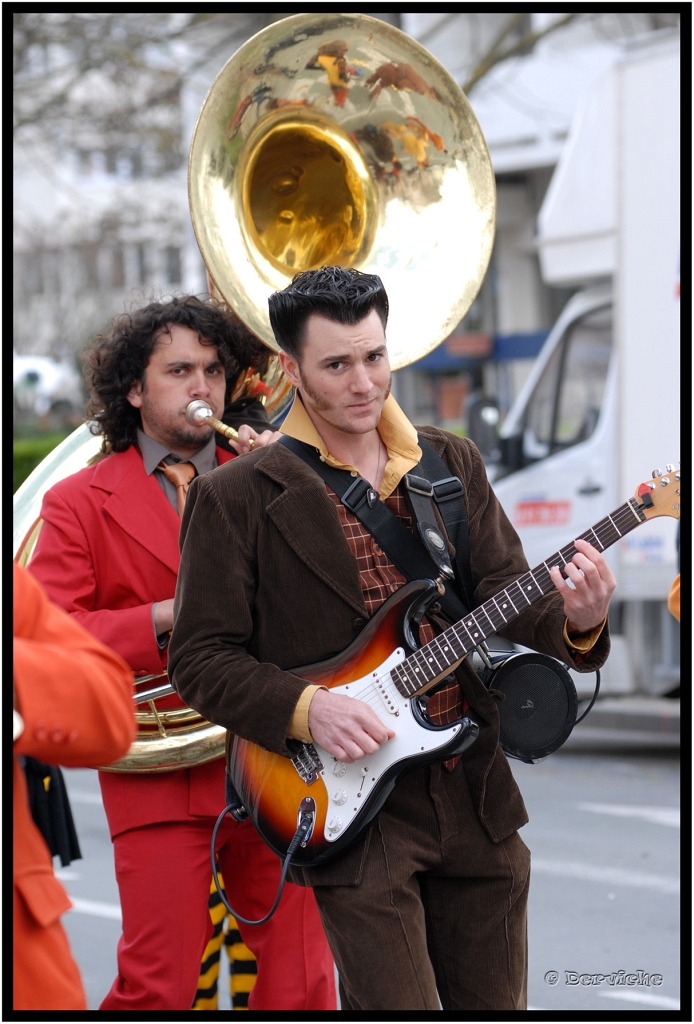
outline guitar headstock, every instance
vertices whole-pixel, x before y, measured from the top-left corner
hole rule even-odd
[[[665,474],[659,468],[653,471],[651,481],[639,485],[634,496],[641,510],[647,519],[665,515],[680,519],[680,471],[678,462],[677,467],[671,464],[667,464]]]

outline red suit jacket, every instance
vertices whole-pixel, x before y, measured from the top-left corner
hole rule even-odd
[[[178,539],[180,520],[154,476],[147,476],[139,451],[133,445],[126,452],[113,454],[54,485],[45,495],[41,513],[43,524],[30,566],[35,576],[42,582],[50,597],[90,632],[122,656],[137,675],[161,672],[166,665],[166,651],[158,649],[152,623],[151,603],[174,597],[179,561]],[[224,760],[219,760],[195,768],[154,774],[100,773],[102,792],[112,837],[125,830],[159,822],[218,816],[224,806]],[[217,447],[219,465],[234,457],[233,453]]]
[[[18,1010],[86,1010],[81,981],[59,918],[72,905],[54,873],[52,859],[45,840],[32,820],[24,773],[17,760],[18,755],[32,756],[46,763],[73,766],[92,766],[116,760],[128,749],[135,732],[132,703],[132,681],[127,665],[49,602],[31,574],[14,565],[14,683],[24,728],[14,745],[13,814],[14,892],[14,1008]]]

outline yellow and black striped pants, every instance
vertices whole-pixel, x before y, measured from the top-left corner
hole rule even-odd
[[[198,986],[192,1010],[216,1010],[218,1006],[218,982],[222,947],[224,946],[229,962],[230,992],[233,1010],[247,1010],[249,995],[254,985],[257,972],[256,959],[242,940],[235,919],[228,913],[212,879],[210,889],[209,910],[213,925],[213,933],[203,953]],[[223,888],[222,875],[218,874],[220,882]]]

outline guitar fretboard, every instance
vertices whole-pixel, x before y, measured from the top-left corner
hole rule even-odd
[[[391,672],[392,679],[403,697],[410,697],[455,665],[483,641],[496,633],[505,625],[554,588],[549,571],[554,566],[561,568],[577,554],[573,541],[533,569],[528,571],[504,590],[491,598],[409,657]],[[602,552],[647,519],[635,500],[633,497],[580,536]]]

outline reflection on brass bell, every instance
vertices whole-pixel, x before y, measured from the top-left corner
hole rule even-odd
[[[272,190],[277,194],[285,195],[293,193],[297,188],[299,184],[299,177],[292,172],[279,173],[272,181]]]
[[[391,366],[395,371],[423,357],[447,337],[471,307],[486,273],[493,245],[496,198],[494,172],[482,132],[471,106],[450,74],[405,33],[365,14],[301,13],[272,23],[242,46],[220,72],[202,107],[193,135],[189,165],[191,217],[203,260],[218,292],[252,332],[276,353],[278,345],[270,326],[267,299],[273,291],[286,287],[297,272],[329,264],[381,275],[389,300],[388,342]]]

